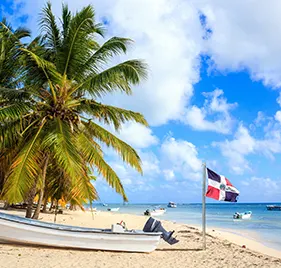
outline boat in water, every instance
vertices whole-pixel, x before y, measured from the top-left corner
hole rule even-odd
[[[167,207],[172,208],[177,208],[177,204],[173,202],[169,202],[167,206]]]
[[[120,208],[119,207],[117,208],[108,208],[107,210],[112,212],[116,212],[119,211]]]
[[[0,239],[5,242],[47,246],[67,248],[74,248],[100,250],[134,252],[152,252],[158,245],[161,237],[168,243],[172,245],[178,242],[178,240],[172,237],[173,232],[168,232],[162,227],[161,222],[150,217],[142,230],[127,230],[120,224],[113,224],[111,229],[106,229],[88,228],[49,223],[20,217],[8,214],[0,213]]]
[[[249,211],[242,213],[236,212],[234,213],[233,218],[234,219],[251,219],[252,213],[251,211]]]
[[[267,210],[281,211],[281,205],[267,205],[266,208],[267,206]]]
[[[148,210],[144,211],[144,215],[149,216],[159,216],[163,215],[166,211],[166,209],[162,208],[153,208],[155,209],[150,210],[152,209],[146,209]]]

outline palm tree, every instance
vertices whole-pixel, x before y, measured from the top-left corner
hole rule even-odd
[[[119,130],[123,122],[131,120],[147,126],[147,122],[141,114],[128,110],[100,103],[99,98],[106,94],[118,90],[128,94],[132,93],[131,86],[139,84],[142,79],[146,77],[146,65],[139,60],[128,60],[113,66],[111,59],[115,56],[126,52],[132,41],[126,38],[113,37],[101,45],[97,42],[97,36],[103,37],[103,26],[95,23],[95,15],[93,7],[89,5],[75,14],[71,13],[64,4],[62,12],[61,27],[57,25],[56,19],[51,10],[51,4],[47,3],[41,14],[41,25],[44,47],[40,49],[36,46],[22,47],[18,49],[25,55],[24,64],[24,75],[25,83],[23,87],[15,89],[0,88],[0,95],[6,104],[0,109],[0,118],[6,118],[1,128],[13,127],[14,132],[9,132],[8,138],[1,135],[1,139],[6,140],[17,141],[18,150],[10,165],[3,191],[3,196],[10,202],[17,202],[24,199],[29,189],[36,185],[43,190],[46,180],[46,170],[50,163],[61,170],[63,180],[67,180],[73,196],[83,189],[83,195],[78,194],[80,202],[82,197],[91,200],[97,197],[94,187],[90,184],[89,167],[101,175],[107,182],[112,187],[127,201],[127,197],[120,179],[104,159],[101,144],[111,147],[119,154],[122,159],[142,174],[141,160],[133,148],[98,124],[114,125],[115,130]]]
[[[22,39],[30,36],[30,32],[27,29],[20,27],[15,30],[12,29],[11,25],[8,24],[4,17],[0,23],[0,87],[4,87],[7,89],[16,87],[21,81],[22,68],[21,67],[20,57],[22,53],[19,48],[25,46],[21,42]],[[6,138],[5,151],[1,145],[0,156],[0,192],[2,191],[6,174],[9,168],[10,163],[13,156],[15,155],[16,151],[14,144],[12,146]],[[0,109],[7,105],[4,99],[0,99]],[[0,128],[0,131],[4,131],[1,133],[1,137],[3,137],[5,133],[5,128]],[[1,122],[5,121],[5,117],[1,117]],[[0,142],[3,146],[3,141],[0,137]]]

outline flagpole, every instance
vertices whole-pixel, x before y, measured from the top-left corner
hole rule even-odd
[[[203,163],[203,168],[202,191],[202,230],[203,246],[203,250],[206,250],[206,195],[205,197],[206,191],[206,163]]]

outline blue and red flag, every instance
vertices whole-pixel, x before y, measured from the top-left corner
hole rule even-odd
[[[207,197],[222,201],[233,202],[237,202],[237,198],[239,194],[239,191],[232,185],[228,179],[223,176],[216,173],[208,168],[207,167],[208,181],[208,187],[206,195]]]

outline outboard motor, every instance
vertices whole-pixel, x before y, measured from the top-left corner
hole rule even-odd
[[[150,214],[150,210],[148,208],[144,213],[144,215],[149,216]]]
[[[175,231],[168,232],[164,229],[160,221],[156,220],[151,217],[150,217],[146,223],[143,229],[144,232],[160,232],[162,233],[162,237],[165,241],[171,245],[175,244],[176,243],[180,241],[173,237],[172,236],[174,232]]]

